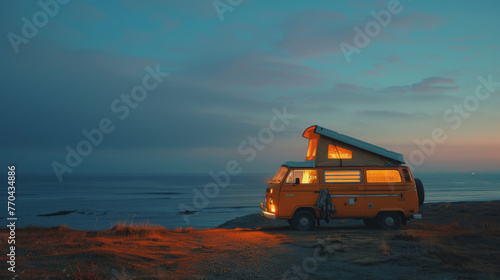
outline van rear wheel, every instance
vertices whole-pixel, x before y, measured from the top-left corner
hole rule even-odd
[[[301,211],[296,212],[292,219],[292,227],[297,230],[301,230],[305,231],[306,230],[310,230],[314,228],[316,220],[315,216],[309,211],[305,210],[301,210]]]
[[[395,230],[399,228],[401,224],[401,218],[399,214],[394,212],[384,212],[380,213],[377,219],[377,223],[380,228],[384,229]]]

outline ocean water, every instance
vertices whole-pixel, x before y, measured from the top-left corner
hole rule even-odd
[[[63,224],[75,229],[90,230],[107,229],[118,223],[144,223],[155,224],[170,228],[186,227],[203,228],[215,227],[233,218],[253,213],[258,213],[260,202],[264,201],[267,182],[274,174],[243,174],[231,177],[228,185],[218,191],[212,189],[208,197],[200,198],[206,184],[214,182],[207,174],[167,174],[163,175],[98,175],[74,176],[66,178],[62,183],[57,182],[54,176],[18,176],[16,180],[16,208],[17,225],[21,227],[32,225],[41,226],[58,226]],[[439,173],[418,173],[413,175],[422,180],[426,191],[426,202],[486,201],[491,200],[500,200],[500,173]],[[188,215],[182,215],[178,212],[190,208],[199,212]],[[5,221],[8,213],[4,210],[0,217]],[[2,200],[6,203],[6,187]],[[178,207],[181,203],[189,207]]]

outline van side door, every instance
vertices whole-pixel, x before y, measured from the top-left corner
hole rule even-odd
[[[341,169],[325,168],[322,173],[322,188],[327,188],[330,194],[334,206],[337,211],[332,217],[359,218],[365,217],[365,191],[362,177],[363,173],[361,169],[351,168],[347,169],[343,168]]]

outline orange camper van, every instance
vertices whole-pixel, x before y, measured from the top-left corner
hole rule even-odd
[[[413,177],[410,169],[406,166],[402,155],[339,133],[315,125],[307,128],[302,135],[309,140],[305,161],[299,162],[288,161],[282,165],[272,179],[267,184],[265,204],[261,203],[261,214],[265,217],[271,219],[286,219],[296,230],[309,230],[320,224],[320,219],[362,219],[366,225],[380,227],[386,229],[397,229],[411,219],[422,219],[418,207],[424,203],[424,189],[421,181]],[[319,200],[324,196],[326,203]],[[325,215],[325,207],[329,208]]]

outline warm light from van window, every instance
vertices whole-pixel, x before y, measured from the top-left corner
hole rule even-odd
[[[290,184],[294,183],[296,178],[299,178],[301,184],[310,184],[317,183],[317,174],[316,170],[312,169],[303,170],[301,169],[299,170],[292,170],[289,174],[285,182]]]
[[[352,151],[330,144],[328,147],[328,159],[352,159]]]
[[[361,183],[361,171],[359,170],[325,170],[324,173],[324,179],[325,183]]]
[[[366,172],[367,182],[370,183],[397,183],[401,182],[401,176],[398,170],[367,170]]]

